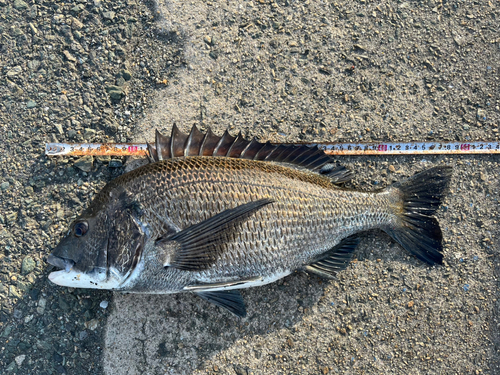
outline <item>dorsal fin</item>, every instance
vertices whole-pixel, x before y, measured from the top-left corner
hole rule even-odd
[[[267,157],[276,147],[277,146],[273,145],[268,141],[267,143],[263,145],[263,146],[256,154],[254,158],[254,160],[265,160]]]
[[[176,124],[173,124],[172,131],[170,139],[170,154],[174,157],[180,157],[184,156],[184,152],[186,143],[187,138],[188,140],[188,136],[184,133],[183,133],[177,128]]]
[[[250,143],[251,142],[247,140],[242,136],[241,131],[236,138],[227,154],[228,157],[238,158],[242,155],[241,154],[246,148]]]
[[[235,138],[226,130],[221,138],[215,134],[208,127],[207,133],[202,133],[194,124],[188,136],[180,131],[174,123],[170,137],[164,136],[157,131],[155,145],[148,144],[148,156],[151,161],[158,161],[174,157],[195,156],[216,156],[284,163],[291,164],[321,173],[331,178],[334,183],[345,182],[351,178],[350,172],[343,167],[332,165],[332,158],[316,147],[309,147],[305,145],[292,145],[264,143],[258,142],[255,138],[250,141],[244,138],[240,132]],[[324,168],[325,164],[330,167]]]
[[[263,144],[257,141],[254,137],[247,145],[245,149],[241,152],[240,158],[252,160],[256,160],[256,158],[257,154],[268,144]]]
[[[289,146],[281,144],[279,145],[278,145],[266,156],[264,160],[267,161],[272,161],[281,162],[286,155],[286,154],[295,150],[296,146],[293,145]],[[285,155],[283,153],[286,151]]]
[[[227,129],[226,130],[223,135],[220,139],[212,154],[214,156],[226,156],[236,138],[230,135]]]
[[[171,158],[170,148],[169,146],[170,142],[170,138],[163,135],[157,131],[156,132],[156,137],[155,141],[156,149],[157,156],[159,160],[163,160],[166,159]]]
[[[205,135],[200,131],[198,129],[194,124],[189,135],[186,141],[185,149],[184,150],[184,156],[198,156],[200,152],[201,145]]]
[[[220,139],[220,137],[216,136],[209,127],[202,142],[202,146],[201,146],[199,155],[202,156],[213,156],[213,154],[214,150],[218,143]]]

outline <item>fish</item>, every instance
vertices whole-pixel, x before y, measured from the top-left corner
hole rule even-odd
[[[189,134],[182,133],[174,124],[170,138],[156,131],[155,144],[148,144],[149,163],[122,175],[108,183],[94,198],[88,207],[70,226],[57,246],[47,258],[47,262],[59,269],[50,273],[49,279],[57,285],[75,288],[90,288],[132,293],[165,294],[190,292],[240,317],[246,316],[246,307],[239,290],[272,283],[296,271],[303,271],[331,279],[350,264],[363,232],[374,229],[382,230],[418,259],[430,265],[440,265],[443,261],[442,232],[435,214],[446,194],[453,168],[443,165],[425,170],[406,180],[375,191],[360,191],[346,188],[344,183],[352,179],[353,173],[336,162],[317,147],[264,143],[244,138],[241,133],[234,137],[227,131],[219,137],[209,129],[204,133],[194,125]]]

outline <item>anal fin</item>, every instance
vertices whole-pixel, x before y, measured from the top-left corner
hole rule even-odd
[[[304,267],[305,271],[316,274],[322,277],[329,278],[334,278],[338,272],[345,269],[351,261],[353,254],[360,241],[359,237],[355,236],[351,236],[343,240],[336,246],[330,250],[322,254],[318,260]]]
[[[239,317],[246,317],[246,310],[245,306],[244,301],[239,291],[235,290],[230,290],[228,291],[215,291],[197,292],[196,294],[202,298],[218,306],[226,309],[232,313]]]

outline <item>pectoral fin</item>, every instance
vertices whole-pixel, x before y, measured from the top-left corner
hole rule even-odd
[[[226,210],[204,221],[189,227],[175,234],[164,239],[159,239],[156,243],[157,246],[164,247],[170,251],[175,250],[168,265],[182,270],[195,271],[203,270],[215,263],[221,253],[225,248],[225,244],[235,236],[233,235],[240,230],[240,225],[256,212],[273,201],[269,199],[263,199],[242,205],[235,208]]]
[[[242,317],[246,317],[246,310],[244,302],[242,297],[239,291],[233,290],[223,291],[199,292],[196,293],[202,298],[218,306],[226,309],[237,316]]]
[[[339,271],[343,270],[347,267],[360,240],[357,236],[349,237],[345,239],[335,247],[325,253],[323,253],[320,259],[304,267],[305,271],[316,274],[322,277],[329,278],[334,278]]]

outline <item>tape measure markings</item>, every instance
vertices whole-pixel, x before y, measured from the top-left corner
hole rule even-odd
[[[304,143],[309,146],[317,146],[328,154],[333,155],[405,155],[432,154],[500,154],[500,142],[481,141],[479,142],[420,142],[398,143]],[[146,155],[147,149],[147,144],[125,143],[112,144],[88,143],[78,143],[74,144],[60,143],[47,143],[45,150],[45,154],[49,156],[65,155],[70,156],[83,156],[87,155],[102,156],[108,155],[115,156]]]

